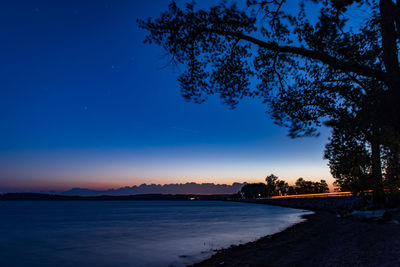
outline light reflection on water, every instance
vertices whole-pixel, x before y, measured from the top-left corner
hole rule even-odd
[[[300,216],[309,212],[300,210],[262,205],[213,201],[72,201],[65,202],[45,201],[23,201],[7,202],[0,202],[0,257],[2,266],[140,266],[180,266],[196,262],[209,257],[214,250],[245,242],[253,241],[263,236],[278,232],[302,220]]]

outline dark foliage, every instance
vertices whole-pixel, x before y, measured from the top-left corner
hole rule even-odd
[[[278,177],[273,174],[272,174],[268,176],[267,176],[265,180],[267,185],[268,195],[268,196],[281,195],[285,194],[287,190],[288,186],[288,183],[282,180],[279,180]]]
[[[360,190],[372,185],[376,192],[382,192],[386,183],[393,186],[399,179],[400,104],[400,73],[398,43],[400,39],[400,3],[389,0],[343,0],[299,1],[297,12],[285,7],[290,3],[284,0],[265,1],[247,0],[247,9],[241,10],[235,5],[229,6],[223,3],[205,10],[197,9],[194,4],[189,4],[182,10],[172,1],[168,10],[157,19],[139,20],[140,27],[149,31],[146,42],[161,45],[171,57],[171,62],[186,67],[179,79],[183,96],[187,99],[200,103],[206,100],[208,95],[217,95],[227,104],[233,107],[244,97],[260,98],[267,106],[267,110],[277,124],[288,127],[290,137],[318,135],[318,129],[324,122],[334,130],[325,154],[339,187]],[[317,18],[311,13],[318,9]]]
[[[247,184],[242,187],[241,192],[243,194],[245,198],[264,198],[268,196],[268,192],[267,187],[264,183],[250,183],[252,184]]]
[[[296,181],[295,186],[296,184],[295,190],[297,194],[305,194],[320,193],[324,193],[329,192],[328,184],[327,184],[325,180],[320,180],[320,182],[317,182],[307,181],[302,178],[300,178]]]
[[[283,180],[279,180],[278,177],[273,174],[270,175],[265,178],[268,196],[277,196],[288,195],[303,194],[324,193],[329,192],[329,188],[327,182],[324,180],[320,180],[320,182],[307,181],[302,178],[300,178],[295,182],[295,186],[289,186],[287,182]]]

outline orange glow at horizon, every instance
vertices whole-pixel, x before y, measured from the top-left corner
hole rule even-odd
[[[158,184],[162,185],[167,184],[175,184],[196,183],[200,184],[205,183],[224,184],[231,185],[234,183],[261,183],[265,182],[265,177],[261,176],[255,177],[239,178],[233,178],[221,176],[219,177],[185,177],[158,177],[145,179],[141,178],[136,178],[122,177],[116,178],[94,177],[90,177],[90,180],[86,175],[86,179],[83,177],[73,177],[74,179],[67,177],[59,177],[60,179],[43,178],[38,178],[33,181],[28,182],[24,179],[20,180],[14,178],[12,182],[2,181],[12,185],[23,190],[53,190],[57,191],[68,190],[72,188],[88,188],[94,190],[105,190],[114,188],[115,189],[128,186],[129,187],[134,186],[138,186],[142,184]],[[298,177],[294,179],[278,178],[283,179],[289,183],[289,185],[294,185],[295,181]],[[308,180],[318,181],[324,178],[317,177],[313,178],[309,178],[306,176],[302,176]],[[334,189],[333,188],[329,180],[328,181],[330,190]]]
[[[169,155],[167,150],[164,154],[155,156],[151,152],[138,155],[132,152],[107,154],[107,153],[85,153],[77,151],[78,157],[73,153],[46,153],[38,155],[34,154],[23,157],[19,156],[9,157],[0,166],[4,166],[0,170],[0,191],[6,188],[17,188],[25,190],[66,190],[76,187],[102,190],[144,184],[164,184],[193,182],[200,183],[231,184],[237,182],[257,183],[264,182],[267,175],[273,174],[293,185],[298,178],[302,177],[307,180],[318,181],[322,179],[326,180],[332,190],[333,179],[325,162],[320,159],[288,158],[284,161],[278,161],[273,158],[261,156],[253,157],[236,157],[237,153],[233,155],[219,155],[213,156],[183,153]]]

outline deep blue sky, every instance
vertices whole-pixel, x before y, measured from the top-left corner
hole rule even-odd
[[[146,32],[138,28],[136,18],[156,17],[167,7],[168,1],[100,1],[13,1],[3,2],[0,11],[1,28],[0,115],[0,191],[52,189],[60,190],[75,187],[105,188],[146,183],[162,183],[196,181],[222,183],[263,181],[265,176],[272,173],[292,182],[299,177],[332,180],[326,162],[322,160],[323,147],[327,140],[327,131],[318,138],[289,139],[286,129],[275,126],[265,112],[265,106],[256,101],[245,100],[234,111],[223,105],[215,98],[202,105],[187,103],[181,96],[176,78],[180,70],[164,66],[168,61],[159,47],[142,44]]]

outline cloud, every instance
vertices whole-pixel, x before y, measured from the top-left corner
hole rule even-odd
[[[109,195],[115,196],[122,195],[152,194],[231,194],[236,193],[247,183],[234,183],[231,185],[224,184],[204,183],[199,184],[192,182],[191,183],[177,184],[167,184],[163,185],[157,184],[142,184],[138,186],[134,186],[130,187],[129,186],[123,187],[117,189],[99,190],[93,190],[85,188],[73,188],[70,190],[62,192],[61,194],[66,195],[90,196]]]

